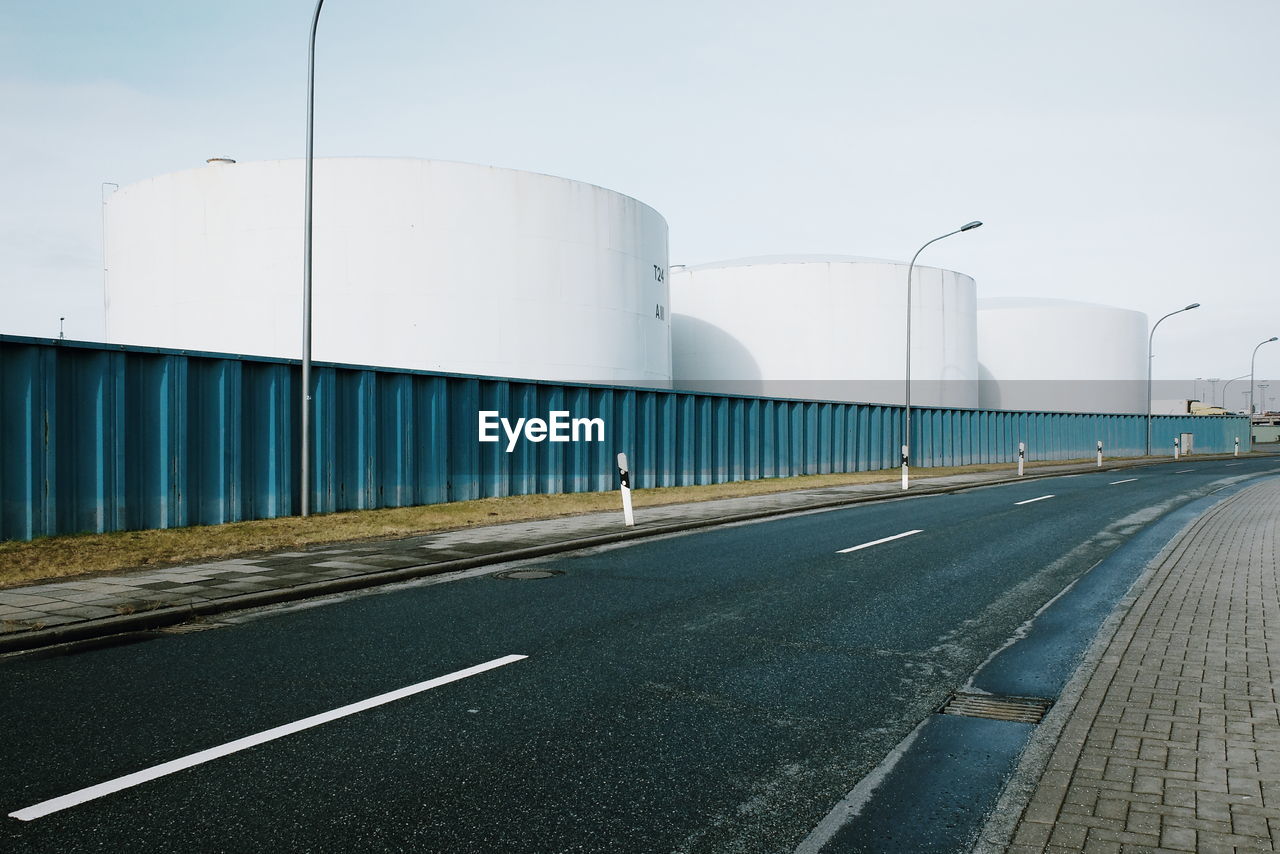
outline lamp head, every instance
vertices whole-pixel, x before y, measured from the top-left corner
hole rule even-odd
[[[1194,303],[1185,307],[1183,310],[1189,310],[1194,309],[1200,307],[1200,303]]]
[[[980,221],[972,221],[961,227],[960,231],[964,232],[965,231],[971,230],[981,226],[983,223]]]

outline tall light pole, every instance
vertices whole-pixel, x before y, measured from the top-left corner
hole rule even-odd
[[[1234,378],[1227,380],[1223,388],[1223,392],[1221,398],[1221,408],[1226,409],[1226,405],[1227,392],[1231,384],[1250,375],[1248,373]]]
[[[1154,334],[1159,325],[1166,319],[1176,314],[1191,310],[1199,307],[1200,303],[1193,303],[1184,308],[1170,313],[1160,318],[1152,328],[1149,338],[1147,390],[1145,455],[1149,456],[1151,452],[1151,423],[1152,387],[1152,362],[1153,358],[1152,347]]]
[[[113,193],[120,188],[117,182],[101,182],[100,190],[101,214],[102,254],[104,317],[105,316],[107,297],[107,279],[108,275],[107,258],[107,251],[106,188],[109,186],[113,187]]]
[[[912,275],[915,262],[923,250],[933,243],[948,237],[980,227],[983,223],[979,221],[971,221],[960,228],[932,239],[921,246],[916,252],[909,265],[907,280],[906,339],[905,396],[904,405],[904,424],[902,454],[902,489],[907,490],[909,483],[909,462],[911,442],[911,301]]]
[[[1254,372],[1257,352],[1259,348],[1267,343],[1274,342],[1278,340],[1276,336],[1274,336],[1261,342],[1254,348],[1251,360],[1249,403],[1249,413],[1251,417],[1255,413],[1254,378]]]
[[[314,125],[314,66],[316,33],[323,0],[317,0],[310,33],[308,61],[307,116],[304,207],[303,328],[303,347],[301,373],[300,509],[302,518],[310,515],[311,400],[310,390],[311,358],[312,213],[313,147]]]

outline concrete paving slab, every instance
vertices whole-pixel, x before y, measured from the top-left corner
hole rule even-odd
[[[44,596],[27,593],[0,593],[0,605],[19,608],[24,607],[36,606],[49,603],[58,600],[54,597]]]
[[[57,617],[65,617],[69,619],[92,619],[115,616],[120,612],[114,607],[107,607],[92,605],[80,605],[73,608],[58,613]]]

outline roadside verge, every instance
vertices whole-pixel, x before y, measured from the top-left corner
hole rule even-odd
[[[622,529],[617,513],[604,513],[466,529],[328,549],[279,553],[155,570],[141,570],[82,580],[67,580],[0,591],[0,654],[135,632],[153,630],[212,615],[352,591],[429,576],[640,539],[677,534],[720,525],[754,521],[799,512],[820,511],[864,503],[951,493],[974,488],[1099,470],[1089,463],[1042,467],[1018,478],[1005,471],[969,473],[917,480],[918,485],[905,494],[893,483],[860,484],[648,508],[636,528]],[[1108,470],[1167,463],[1167,459],[1112,462]]]

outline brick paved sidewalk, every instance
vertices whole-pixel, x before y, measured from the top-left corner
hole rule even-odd
[[[1224,501],[1191,526],[1169,550],[1118,629],[1074,709],[1015,832],[1008,854],[1179,852],[1251,852],[1280,850],[1280,609],[1277,535],[1280,527],[1280,478],[1272,478]]]

